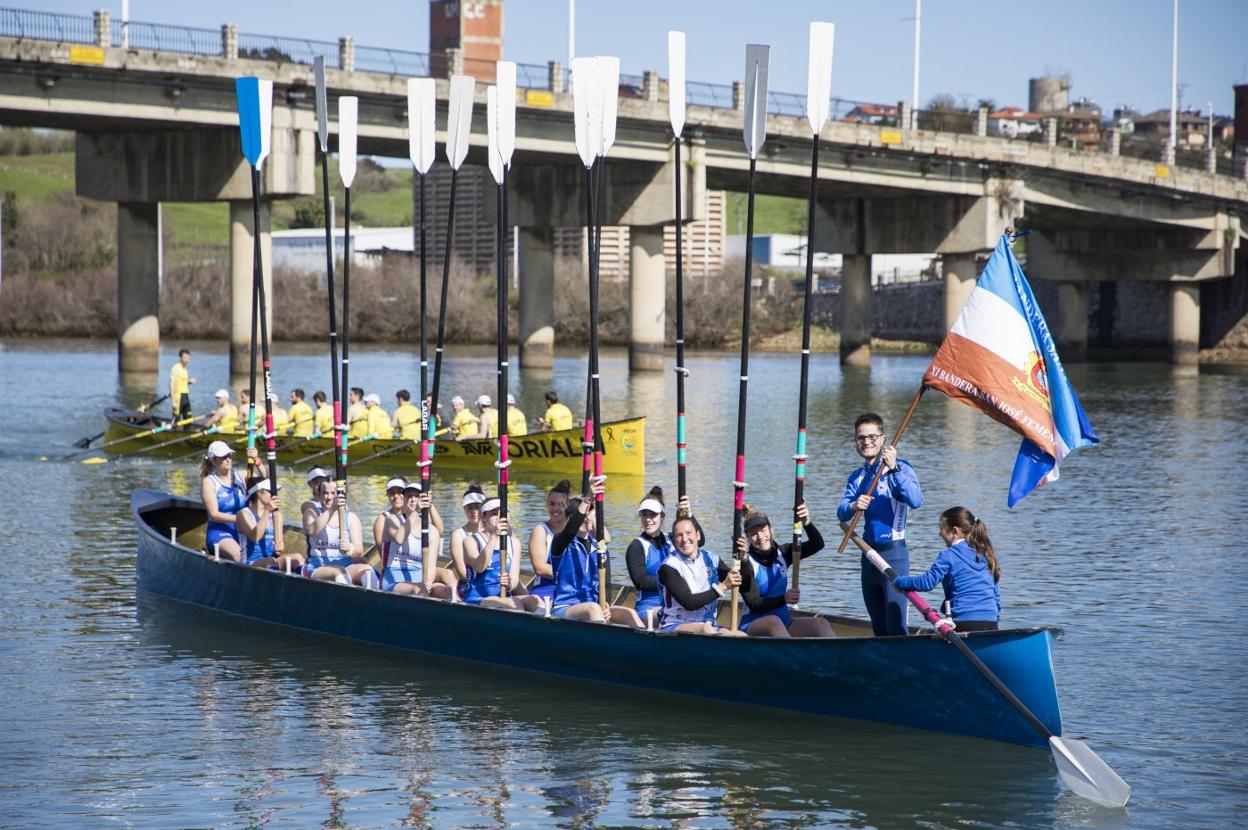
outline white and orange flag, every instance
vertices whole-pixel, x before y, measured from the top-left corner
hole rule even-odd
[[[925,374],[923,385],[979,410],[1021,434],[1023,438],[1010,483],[1008,505],[1012,507],[1039,484],[1058,479],[1058,464],[1073,450],[1099,442],[1065,374],[1051,334],[1011,248],[1009,234],[1003,234],[966,303]]]

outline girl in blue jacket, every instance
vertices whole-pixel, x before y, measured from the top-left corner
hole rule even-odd
[[[985,525],[965,508],[958,505],[941,514],[939,525],[940,536],[948,547],[940,553],[930,568],[919,576],[897,576],[893,584],[900,591],[929,591],[942,584],[946,599],[951,603],[953,619],[959,631],[997,630],[1000,613],[1000,568]]]

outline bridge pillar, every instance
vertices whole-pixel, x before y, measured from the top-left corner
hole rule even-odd
[[[1171,286],[1171,362],[1180,365],[1191,365],[1198,363],[1200,319],[1200,289],[1198,284],[1188,283],[1178,283]]]
[[[663,226],[631,226],[630,231],[630,312],[629,357],[630,370],[649,371],[662,371],[664,362],[666,293],[666,268],[663,247]]]
[[[946,331],[951,328],[974,287],[978,274],[977,254],[973,253],[962,253],[950,254],[942,255],[942,267],[944,283],[944,318]]]
[[[519,342],[521,368],[552,368],[554,339],[552,299],[554,295],[554,260],[553,245],[554,229],[549,227],[522,227],[519,234]]]
[[[1088,334],[1088,282],[1060,282],[1057,287],[1058,309],[1056,343],[1061,359],[1067,363],[1085,362],[1087,358]]]
[[[159,371],[160,332],[159,327],[159,305],[162,270],[160,203],[123,202],[118,204],[118,289],[117,308],[119,368],[121,372],[152,373]]]
[[[233,376],[248,375],[250,368],[251,316],[253,289],[253,227],[252,204],[250,200],[231,200],[229,204],[230,218],[230,290],[231,302],[230,347],[230,371]],[[272,249],[270,227],[270,201],[262,200],[260,204],[260,221],[261,251],[269,336],[273,337],[272,316],[274,301],[272,286]]]
[[[842,255],[842,269],[840,299],[840,361],[842,365],[867,366],[871,360],[871,338],[873,330],[872,287],[871,282],[871,255]]]

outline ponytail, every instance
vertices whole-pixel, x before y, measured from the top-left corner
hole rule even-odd
[[[1001,570],[985,524],[964,507],[958,506],[944,511],[940,518],[941,527],[947,530],[955,528],[962,532],[968,545],[979,555],[983,555],[995,582],[1000,582]]]

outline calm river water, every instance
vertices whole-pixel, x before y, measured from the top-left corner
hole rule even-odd
[[[927,504],[910,519],[915,565],[924,567],[940,548],[935,519],[946,506],[965,504],[986,521],[1002,557],[1004,624],[1062,626],[1054,657],[1068,735],[1084,737],[1135,789],[1128,810],[1104,811],[1063,792],[1046,752],[928,733],[754,710],[448,663],[249,623],[135,593],[130,491],[137,486],[193,491],[193,467],[137,459],[90,466],[58,460],[76,438],[100,431],[105,405],[139,403],[166,386],[166,374],[122,386],[111,343],[0,342],[0,398],[8,427],[0,435],[0,482],[8,566],[0,582],[0,696],[6,703],[0,734],[0,826],[9,827],[830,827],[1223,827],[1248,824],[1245,711],[1248,707],[1248,623],[1235,595],[1248,578],[1248,375],[1125,364],[1072,367],[1072,378],[1103,444],[1072,456],[1059,481],[1008,512],[1004,498],[1018,440],[995,422],[933,394],[924,399],[901,448],[919,471]],[[872,408],[895,425],[921,377],[926,357],[878,357],[869,371],[842,371],[834,355],[818,355],[812,377],[809,499],[825,529],[855,455],[849,439],[853,415]],[[698,512],[721,546],[730,522],[737,357],[701,353],[690,360],[690,476]],[[756,354],[752,362],[748,477],[754,502],[780,516],[791,495],[796,356]],[[623,353],[604,357],[604,416],[647,415],[648,477],[674,490],[673,373],[628,376]],[[859,615],[857,558],[823,553],[803,569],[803,605]],[[396,387],[418,388],[418,364],[406,350],[354,348],[352,379],[389,402]],[[548,387],[582,410],[584,363],[570,353],[546,373],[526,373],[513,384],[522,408],[534,419]],[[278,387],[322,388],[327,361],[319,350],[280,346],[273,362]],[[491,352],[451,349],[446,396],[494,391]],[[221,345],[205,344],[193,355],[194,401],[201,412],[227,378]],[[611,482],[616,537],[624,537],[643,482]],[[542,515],[541,490],[521,480],[516,523],[527,528]],[[382,508],[382,478],[359,480],[367,518]],[[437,495],[445,506],[465,482],[442,479]],[[161,361],[167,373],[178,344],[168,344]]]

